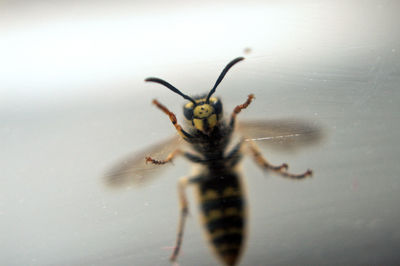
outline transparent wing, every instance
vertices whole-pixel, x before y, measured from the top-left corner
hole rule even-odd
[[[160,171],[166,169],[171,164],[160,165],[156,165],[149,163],[146,164],[145,159],[146,156],[150,156],[156,159],[165,159],[167,155],[179,147],[184,142],[178,135],[167,139],[135,153],[127,157],[114,166],[105,176],[105,180],[107,184],[113,187],[131,184],[136,185],[142,185],[153,179]]]
[[[291,119],[279,119],[275,120],[260,120],[240,122],[238,125],[238,132],[247,140],[252,140],[256,142],[260,145],[264,145],[282,150],[293,150],[302,146],[314,144],[321,140],[322,136],[322,131],[320,126],[315,123],[307,122],[303,120]]]

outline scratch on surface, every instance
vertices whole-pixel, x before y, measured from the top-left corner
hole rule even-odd
[[[302,135],[300,134],[291,134],[289,135],[276,136],[270,137],[263,137],[257,138],[245,139],[245,141],[255,141],[264,140],[275,139],[279,139],[291,137],[296,137]]]

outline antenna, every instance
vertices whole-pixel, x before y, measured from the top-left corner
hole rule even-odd
[[[225,66],[225,67],[218,78],[214,86],[210,91],[207,97],[206,102],[209,103],[209,100],[212,95],[216,90],[217,87],[231,67],[235,65],[237,63],[245,59],[244,57],[239,57],[233,60]]]
[[[158,83],[165,86],[166,87],[172,91],[180,95],[185,99],[191,101],[195,106],[196,104],[195,100],[188,96],[184,94],[179,90],[169,83],[161,79],[153,77],[151,77],[144,80],[147,82],[153,82]]]

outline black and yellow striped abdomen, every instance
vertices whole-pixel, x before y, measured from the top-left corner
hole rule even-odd
[[[242,186],[241,186],[238,174],[233,172],[224,173],[220,173],[213,176],[203,177],[199,185],[199,195],[201,214],[204,227],[212,248],[220,259],[227,265],[231,266],[237,263],[244,245],[245,235],[245,225],[246,221],[245,200]]]

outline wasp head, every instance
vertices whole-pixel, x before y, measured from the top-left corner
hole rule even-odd
[[[183,112],[186,119],[191,122],[195,129],[200,131],[205,134],[210,134],[219,121],[222,117],[222,104],[219,98],[211,97],[207,103],[207,98],[203,97],[205,98],[195,99],[195,104],[192,102],[185,104],[183,108]]]
[[[172,91],[180,95],[185,99],[191,102],[185,104],[183,109],[185,118],[192,123],[195,129],[205,134],[209,135],[217,125],[219,121],[222,117],[222,104],[219,98],[211,97],[215,92],[217,87],[224,77],[230,68],[235,64],[243,60],[243,57],[238,57],[230,62],[223,70],[219,76],[214,86],[206,96],[193,98],[183,93],[179,90],[169,83],[161,79],[157,78],[148,78],[144,81],[155,82],[163,85]]]

